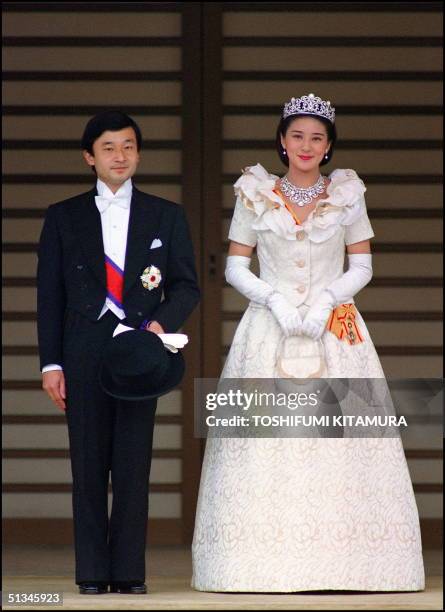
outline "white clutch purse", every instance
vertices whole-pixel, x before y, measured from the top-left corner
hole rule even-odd
[[[327,372],[324,350],[321,340],[316,341],[304,335],[296,336],[284,337],[277,350],[275,369],[275,378],[286,379],[297,379],[322,378],[326,376]]]
[[[319,380],[326,375],[324,348],[321,341],[316,341],[306,336],[292,336],[283,338],[277,350],[275,369],[275,387],[277,391],[288,396],[303,393],[308,397],[313,394],[318,396],[320,388],[324,389],[325,383]],[[285,430],[284,437],[320,437],[320,431],[316,424],[308,422]],[[301,416],[310,419],[316,416],[319,410],[318,400],[315,404],[310,403],[291,409]]]

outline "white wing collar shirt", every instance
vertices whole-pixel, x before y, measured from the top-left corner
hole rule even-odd
[[[129,178],[114,195],[110,189],[98,178],[97,183],[98,196],[95,197],[97,207],[101,216],[102,233],[105,255],[110,259],[123,271],[124,270],[130,208],[132,193],[132,182]],[[125,318],[125,313],[123,309],[118,307],[111,299],[107,297],[99,317],[99,319],[105,314],[107,310],[110,310],[121,320]]]
[[[104,253],[124,272],[125,258],[131,200],[132,194],[132,182],[129,178],[114,194],[103,181],[97,179],[97,188],[98,196],[95,197],[96,205],[100,213],[104,248]],[[104,304],[101,312],[98,318],[99,320],[109,309],[121,320],[125,318],[125,312],[107,297]],[[63,370],[59,364],[49,364],[42,369],[42,373],[52,370]]]

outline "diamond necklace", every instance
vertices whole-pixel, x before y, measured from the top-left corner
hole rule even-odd
[[[297,187],[288,180],[287,176],[282,177],[280,180],[280,186],[283,193],[288,197],[291,202],[296,204],[299,206],[303,206],[309,204],[310,202],[324,191],[325,185],[324,176],[320,175],[316,183],[310,187],[304,188]]]

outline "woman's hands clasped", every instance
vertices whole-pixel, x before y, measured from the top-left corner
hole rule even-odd
[[[335,301],[334,297],[330,292],[325,290],[322,293],[315,303],[310,307],[303,321],[301,328],[302,333],[315,340],[319,340],[323,334],[332,311],[335,307]]]
[[[303,320],[297,307],[293,306],[282,294],[276,291],[267,299],[267,304],[280,326],[285,336],[305,335],[315,340],[319,340],[325,331],[327,323],[332,312],[335,307],[335,300],[333,295],[329,292],[325,291],[321,294],[316,303],[311,306]]]
[[[302,320],[297,307],[293,306],[280,292],[273,292],[267,300],[267,304],[280,326],[283,332],[286,337],[301,334]]]

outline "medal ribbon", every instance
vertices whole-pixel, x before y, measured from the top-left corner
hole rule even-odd
[[[355,320],[357,312],[354,304],[342,304],[333,310],[327,324],[327,329],[336,335],[338,339],[348,341],[350,345],[365,341],[359,330]]]
[[[107,297],[117,306],[123,310],[123,294],[124,272],[119,268],[115,262],[107,256],[105,256],[106,277],[107,283]]]

